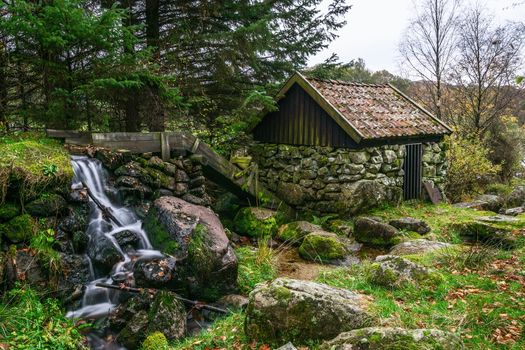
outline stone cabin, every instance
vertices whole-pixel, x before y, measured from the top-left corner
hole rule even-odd
[[[390,84],[365,84],[307,78],[296,72],[283,86],[277,96],[279,110],[267,114],[253,130],[255,142],[249,151],[259,166],[259,181],[283,200],[299,209],[321,213],[336,213],[351,215],[382,203],[421,198],[423,194],[423,182],[429,182],[442,191],[447,168],[443,137],[453,131],[449,127]]]

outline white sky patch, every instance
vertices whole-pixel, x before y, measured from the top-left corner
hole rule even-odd
[[[338,31],[339,36],[328,48],[309,59],[309,65],[321,63],[333,53],[337,53],[342,63],[358,58],[363,58],[368,68],[374,71],[385,69],[396,74],[402,74],[399,65],[399,52],[398,47],[409,21],[414,15],[413,0],[347,0],[352,6],[346,17],[347,25]],[[497,23],[503,23],[507,21],[525,21],[525,3],[513,7],[511,6],[521,0],[479,0],[479,3],[485,6],[494,13]],[[468,0],[461,3],[467,4]]]

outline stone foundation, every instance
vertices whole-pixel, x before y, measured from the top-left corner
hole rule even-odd
[[[352,215],[386,202],[396,202],[401,200],[404,173],[403,164],[405,153],[405,145],[388,145],[358,149],[267,144],[258,143],[252,146],[250,151],[259,166],[259,180],[265,187],[274,192],[282,199],[298,209],[320,213],[339,213],[345,215]],[[432,182],[442,189],[447,167],[444,146],[440,143],[423,143],[423,180]]]

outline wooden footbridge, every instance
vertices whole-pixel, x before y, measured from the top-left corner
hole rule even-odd
[[[284,202],[280,201],[275,195],[267,190],[258,183],[258,177],[256,169],[241,169],[216,153],[212,148],[193,135],[180,132],[160,132],[138,133],[121,132],[105,133],[93,133],[76,131],[47,129],[46,132],[49,137],[62,139],[68,144],[85,146],[92,145],[118,151],[128,151],[132,153],[160,153],[163,160],[169,160],[173,151],[179,154],[190,156],[201,164],[206,177],[242,199],[248,200],[253,205],[259,205],[273,208],[286,206]]]

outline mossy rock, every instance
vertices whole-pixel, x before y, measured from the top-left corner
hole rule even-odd
[[[7,195],[12,198],[20,199],[24,201],[34,197],[43,192],[68,188],[73,178],[73,170],[69,153],[65,149],[60,141],[47,138],[43,133],[20,133],[4,137],[0,145],[0,169],[4,170],[0,177],[0,188],[9,188]],[[0,197],[6,194],[0,189]]]
[[[358,350],[460,350],[464,349],[464,345],[460,337],[452,333],[434,329],[408,329],[384,327],[370,327],[342,333],[334,339],[323,343],[320,348],[322,350],[343,350],[347,349]]]
[[[0,206],[0,222],[5,222],[10,220],[20,214],[20,207],[13,203],[7,202]]]
[[[278,228],[278,212],[269,209],[252,207],[247,207],[240,210],[234,218],[236,231],[240,234],[253,237],[266,237],[273,236],[276,232]]]
[[[399,243],[404,240],[403,235],[396,228],[373,217],[361,217],[356,219],[354,226],[354,234],[357,241],[363,243],[371,244],[371,245],[388,247]]]
[[[375,260],[377,261],[370,266],[369,275],[369,279],[371,283],[382,286],[394,289],[398,288],[402,288],[409,284],[430,286],[439,284],[443,282],[443,276],[437,272],[433,270],[417,264],[411,261],[398,256],[380,256]]]
[[[484,244],[499,247],[505,249],[512,249],[516,248],[521,244],[519,243],[517,237],[512,234],[512,227],[506,227],[505,224],[495,224],[473,220],[469,220],[464,222],[451,224],[450,228],[455,231],[466,240],[484,243]]]
[[[159,250],[164,253],[170,255],[177,256],[181,250],[181,244],[177,240],[173,239],[166,229],[157,221],[158,215],[157,211],[154,207],[150,209],[144,223],[144,228],[147,233],[151,243],[154,248]]]
[[[67,211],[67,203],[65,199],[61,196],[57,194],[46,194],[35,200],[26,205],[25,208],[26,211],[33,216],[38,217],[48,217],[55,216],[63,214]]]
[[[163,333],[157,331],[149,335],[144,341],[142,345],[141,350],[167,350],[169,345],[167,340]]]
[[[289,242],[295,245],[300,245],[302,242],[305,236],[312,232],[318,231],[322,231],[322,227],[318,225],[313,224],[306,221],[296,221],[280,226],[277,233],[277,238],[283,241]]]
[[[273,281],[259,284],[249,295],[249,301],[246,311],[245,332],[249,339],[275,344],[279,346],[286,342],[291,341],[303,344],[310,340],[330,339],[344,331],[366,327],[378,324],[378,317],[374,312],[369,298],[358,293],[309,281],[295,280],[284,278],[279,278]]]
[[[31,216],[27,214],[23,214],[12,219],[8,222],[0,225],[0,234],[6,238],[13,243],[18,243],[22,242],[27,241],[33,236],[36,230],[36,224],[34,220]]]
[[[302,258],[308,260],[324,262],[328,262],[336,259],[340,259],[346,256],[348,252],[344,244],[336,234],[322,231],[316,231],[318,232],[313,232],[304,237],[304,239],[299,249],[299,253]]]

